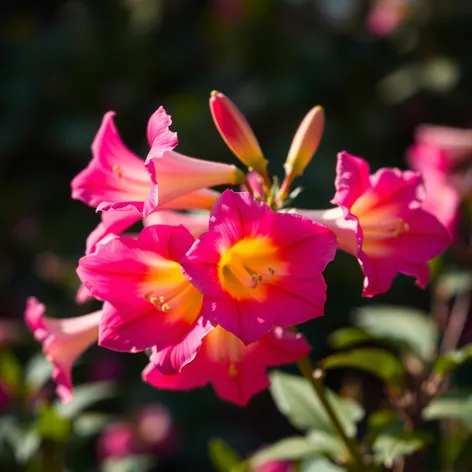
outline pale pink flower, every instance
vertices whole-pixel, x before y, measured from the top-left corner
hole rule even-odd
[[[132,455],[134,452],[134,431],[132,425],[123,421],[118,422],[114,422],[108,425],[102,430],[98,439],[97,448],[98,455],[101,462],[111,459],[123,458]]]
[[[407,152],[408,162],[411,168],[419,172],[423,178],[426,194],[421,207],[436,217],[448,230],[453,237],[459,216],[459,211],[461,196],[461,183],[463,175],[460,173],[455,177],[451,172],[452,162],[449,161],[444,151],[434,145],[418,142],[409,148]]]
[[[411,0],[375,0],[375,3],[369,13],[367,19],[367,29],[374,35],[380,37],[388,36],[394,33],[410,15],[411,9]]]
[[[323,315],[327,288],[321,272],[334,257],[336,249],[336,236],[327,228],[297,215],[276,213],[267,205],[246,192],[237,193],[227,189],[212,209],[209,230],[198,238],[181,263],[187,277],[204,294],[206,306],[205,315],[238,337],[247,344],[255,341],[276,326],[289,327]]]
[[[369,297],[382,293],[388,290],[396,274],[401,273],[415,277],[419,286],[425,288],[429,277],[428,261],[440,254],[448,247],[450,240],[447,230],[435,217],[422,209],[421,204],[424,194],[421,177],[417,172],[400,170],[395,168],[382,168],[370,176],[369,164],[364,160],[343,152],[338,155],[336,186],[336,194],[331,202],[339,207],[328,210],[296,210],[301,214],[325,225],[335,231],[340,248],[357,257],[365,275],[363,295]]]
[[[29,297],[25,312],[25,320],[29,328],[33,333],[36,340],[42,344],[43,350],[47,358],[54,366],[53,378],[57,386],[56,391],[61,400],[65,403],[71,400],[73,396],[71,376],[71,371],[74,363],[81,354],[97,341],[99,320],[102,314],[108,311],[113,311],[112,307],[106,306],[101,310],[85,315],[73,318],[53,319],[45,316],[45,306],[33,297]]]
[[[294,362],[308,354],[311,348],[301,333],[293,333],[278,327],[250,345],[246,345],[238,338],[221,327],[210,327],[200,319],[200,330],[195,330],[179,344],[162,351],[153,350],[149,365],[143,370],[143,380],[157,388],[173,390],[187,390],[211,383],[220,398],[243,406],[256,394],[268,388],[270,384],[267,374],[267,367],[283,365]],[[179,373],[168,375],[162,374],[163,366],[165,372],[170,372],[168,365],[173,363],[175,358],[181,358],[186,355],[179,351],[187,351],[189,345],[196,346],[191,350],[197,353],[183,365]],[[200,335],[194,335],[198,331]]]
[[[415,129],[415,143],[428,145],[438,149],[444,154],[445,162],[447,168],[452,169],[465,160],[472,159],[472,129],[457,128],[451,127],[427,124],[422,124]]]
[[[194,241],[194,237],[182,226],[153,225],[143,229],[137,238],[119,237],[99,245],[94,253],[80,259],[77,271],[81,280],[94,296],[111,304],[117,309],[115,313],[104,313],[100,321],[99,332],[99,345],[114,350],[128,352],[137,352],[156,346],[163,348],[180,341],[189,330],[199,315],[203,304],[203,296],[184,276],[179,263]]]

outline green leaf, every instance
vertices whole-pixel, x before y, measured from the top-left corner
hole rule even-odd
[[[38,391],[52,376],[52,372],[53,368],[50,362],[46,358],[42,352],[39,352],[30,359],[25,368],[25,382],[27,387],[29,391],[34,392]]]
[[[392,467],[394,460],[402,456],[409,455],[421,449],[425,446],[426,440],[425,436],[421,433],[405,431],[395,431],[397,432],[382,433],[377,437],[373,445],[373,450],[376,461],[382,463],[387,467]]]
[[[287,374],[280,371],[272,371],[269,376],[271,381],[270,392],[280,412],[284,414],[295,427],[304,430],[318,430],[334,432],[333,428],[311,384],[303,377]],[[349,436],[353,436],[356,431],[356,423],[363,417],[364,413],[363,408],[352,400],[342,398],[325,388],[326,394],[333,407],[336,411],[343,426],[346,432]]]
[[[149,470],[155,461],[151,458],[147,456],[141,455],[136,455],[123,458],[115,459],[109,459],[103,464],[102,469],[103,472],[145,472]]]
[[[450,351],[445,353],[441,356],[434,362],[433,369],[437,374],[443,375],[447,374],[453,371],[466,362],[472,359],[472,344],[469,344],[458,350]]]
[[[341,328],[333,332],[329,337],[329,343],[333,348],[338,349],[349,348],[356,345],[371,341],[375,341],[379,339],[375,337],[361,329],[356,327],[344,327],[346,328]]]
[[[437,328],[433,320],[424,312],[407,307],[385,306],[370,306],[361,308],[355,311],[355,324],[363,329],[371,335],[391,340],[397,342],[406,347],[423,359],[430,360],[434,357],[438,336]]]
[[[422,412],[422,417],[426,420],[455,419],[460,420],[468,429],[472,431],[472,394],[463,395],[451,393],[440,398],[432,400],[426,408]]]
[[[12,448],[16,461],[20,464],[24,464],[28,462],[38,450],[40,445],[40,438],[34,429],[26,429],[13,419],[13,421],[3,425],[5,428],[3,433],[4,437],[3,438]]]
[[[65,404],[58,401],[55,406],[57,411],[63,416],[69,418],[73,418],[94,403],[107,399],[115,395],[116,391],[113,384],[109,382],[97,383],[76,387],[74,391],[74,395],[71,401]]]
[[[292,461],[312,456],[315,454],[321,454],[325,453],[340,459],[344,458],[344,445],[337,437],[327,432],[315,431],[307,437],[302,436],[285,438],[257,452],[248,460],[251,467],[256,468],[262,464],[269,461],[292,460]]]
[[[327,459],[319,456],[316,456],[302,461],[300,468],[300,472],[346,472],[346,469],[334,464]]]
[[[8,350],[2,350],[0,353],[0,380],[13,392],[17,392],[22,384],[22,375],[23,377],[22,367],[20,362],[14,354]]]
[[[355,368],[373,374],[389,384],[399,384],[403,380],[404,372],[402,365],[395,355],[385,350],[376,348],[359,348],[353,350],[335,353],[323,359],[321,364],[325,369],[340,368]]]
[[[238,453],[223,441],[219,439],[211,439],[208,444],[209,453],[211,461],[215,468],[219,472],[233,472],[246,470],[245,467]]]
[[[67,441],[71,431],[71,420],[68,418],[63,416],[52,406],[43,405],[40,409],[39,415],[36,427],[37,434],[41,438],[55,440],[53,441],[63,442]]]

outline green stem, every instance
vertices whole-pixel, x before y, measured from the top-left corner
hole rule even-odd
[[[350,457],[352,463],[357,471],[367,471],[369,468],[365,463],[356,441],[349,437],[346,433],[342,424],[328,398],[323,384],[321,371],[315,371],[315,373],[308,355],[297,361],[298,368],[303,375],[311,384],[319,400],[323,406],[328,417],[333,427],[345,445]]]

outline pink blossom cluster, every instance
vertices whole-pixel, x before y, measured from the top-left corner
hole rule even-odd
[[[324,314],[327,287],[322,273],[339,248],[356,257],[364,273],[363,295],[369,297],[387,291],[397,273],[413,276],[422,288],[428,283],[429,261],[444,251],[451,240],[447,229],[422,203],[426,193],[419,172],[386,167],[371,174],[367,161],[344,152],[338,153],[333,207],[322,210],[299,210],[291,205],[295,194],[289,189],[294,179],[303,173],[319,145],[324,125],[324,109],[315,106],[302,121],[294,137],[284,166],[286,175],[282,184],[268,176],[267,163],[257,140],[242,113],[221,93],[213,92],[210,99],[210,109],[218,131],[231,150],[251,171],[247,174],[234,166],[189,157],[176,152],[177,135],[168,128],[172,121],[161,106],[150,118],[147,129],[149,151],[144,161],[127,148],[119,136],[110,111],[105,115],[92,145],[93,157],[89,165],[72,180],[72,196],[101,212],[101,222],[87,239],[86,254],[79,261],[77,272],[83,285],[78,295],[79,302],[92,297],[102,302],[101,310],[80,317],[53,319],[45,316],[45,306],[32,297],[28,301],[25,319],[53,365],[58,395],[66,402],[73,396],[71,369],[78,356],[94,343],[114,351],[147,354],[149,361],[142,374],[143,380],[158,389],[185,390],[211,384],[220,398],[244,406],[254,395],[270,386],[266,368],[295,362],[309,353],[310,344],[294,327]],[[227,189],[221,194],[211,188],[220,185],[241,185],[242,191]],[[138,221],[145,227],[137,234],[122,234]]]

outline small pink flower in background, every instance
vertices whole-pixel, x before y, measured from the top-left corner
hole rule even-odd
[[[242,406],[248,403],[252,397],[270,386],[266,368],[293,363],[309,353],[311,347],[300,333],[293,333],[278,327],[250,345],[246,345],[234,335],[217,325],[207,333],[202,329],[199,337],[193,332],[179,344],[163,351],[154,350],[150,358],[150,364],[143,370],[143,380],[157,388],[173,390],[187,390],[212,383],[218,397]],[[190,345],[195,347],[191,350],[198,353],[184,365],[179,373],[168,375],[162,374],[162,368],[172,364],[174,358],[180,358]]]
[[[423,178],[426,194],[422,203],[422,207],[437,218],[448,230],[453,238],[459,215],[460,198],[459,186],[455,186],[454,182],[449,173],[450,164],[444,152],[439,148],[430,144],[424,143],[416,143],[408,149],[407,154],[408,162],[411,168],[419,172]]]
[[[114,311],[110,306],[104,306],[102,310],[82,316],[72,318],[56,319],[45,317],[45,306],[33,297],[29,297],[25,312],[25,320],[29,328],[33,333],[36,340],[42,344],[47,359],[54,365],[53,378],[57,386],[56,391],[61,400],[65,403],[71,400],[73,396],[71,376],[72,366],[78,357],[93,344],[97,341],[99,320],[101,315],[108,310]]]
[[[176,449],[177,443],[177,435],[173,419],[168,409],[163,404],[151,404],[141,409],[134,418],[134,422],[136,442],[136,449],[142,453],[156,453],[162,455],[167,455],[171,453]]]
[[[105,427],[98,438],[97,447],[97,453],[101,462],[111,459],[121,458],[136,454],[156,454],[163,456],[175,452],[177,438],[173,419],[168,409],[163,404],[151,404],[141,408],[138,412],[133,413],[129,421],[120,421],[114,422]]]
[[[383,168],[371,175],[367,161],[342,152],[338,156],[336,184],[336,194],[331,203],[340,207],[329,210],[297,210],[297,212],[324,224],[333,230],[336,234],[340,248],[357,257],[365,275],[363,295],[370,297],[388,290],[396,274],[401,273],[415,277],[419,286],[425,287],[429,277],[428,261],[440,254],[448,247],[450,240],[447,230],[436,218],[422,209],[421,204],[424,194],[421,177],[417,172]]]
[[[452,169],[465,160],[472,159],[472,129],[466,129],[426,124],[417,127],[415,131],[415,143],[431,146],[441,151],[444,155],[445,163],[448,169]]]
[[[394,33],[410,15],[412,6],[411,7],[412,0],[376,0],[368,15],[367,20],[367,29],[374,35],[380,37],[388,36]]]
[[[100,462],[104,462],[108,459],[112,459],[123,458],[132,455],[134,452],[134,432],[131,424],[124,422],[115,422],[106,426],[102,431],[98,439],[97,450]]]
[[[270,461],[272,462],[267,462],[260,465],[251,469],[251,472],[295,472],[297,469],[295,465],[291,462],[287,461]]]
[[[326,266],[334,257],[336,249],[336,239],[333,233],[325,227],[297,215],[276,213],[266,204],[257,200],[248,193],[237,193],[227,189],[212,209],[209,231],[201,235],[181,262],[187,277],[205,295],[206,307],[205,315],[238,337],[246,344],[252,343],[276,326],[289,327],[323,315],[324,305],[326,298],[326,287],[322,274]]]
[[[203,296],[183,275],[179,262],[195,240],[187,229],[182,226],[153,225],[143,229],[137,238],[119,237],[98,246],[96,252],[80,259],[77,271],[81,280],[94,296],[110,303],[116,308],[116,312],[104,313],[100,321],[99,332],[99,345],[114,350],[128,352],[137,352],[157,346],[161,349],[179,342],[190,329],[200,313],[203,302]]]

